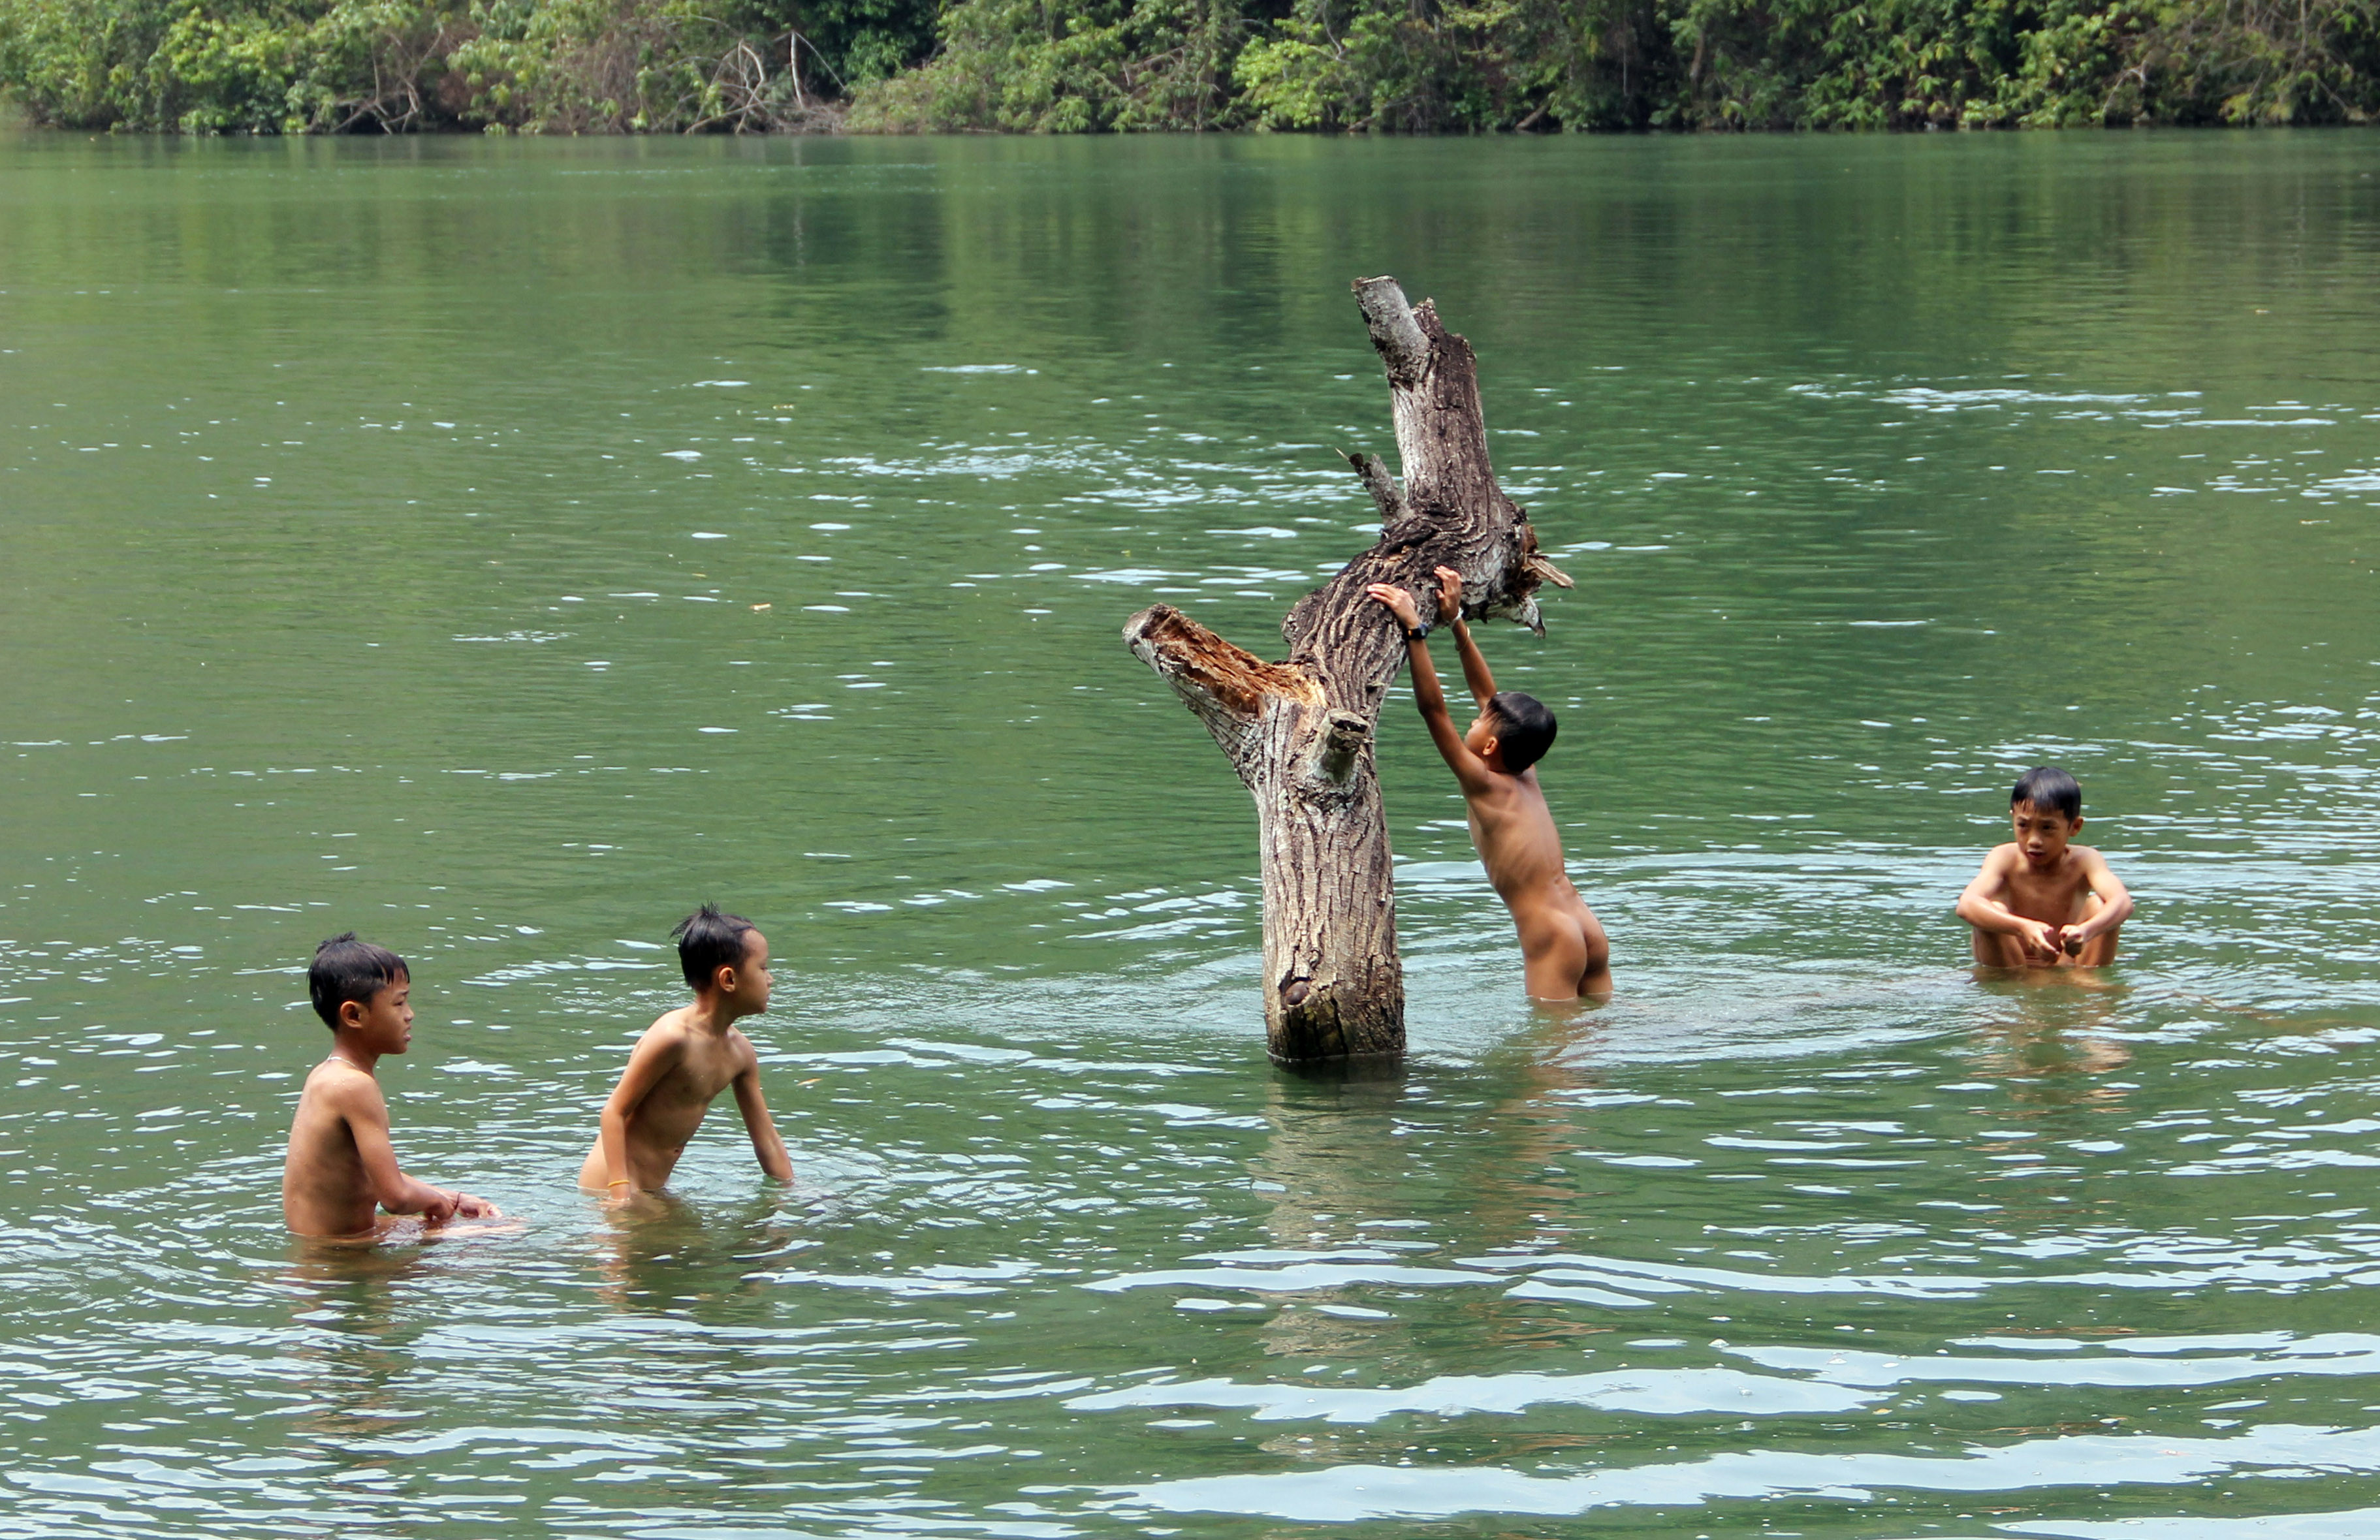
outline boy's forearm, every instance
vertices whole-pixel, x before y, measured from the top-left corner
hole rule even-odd
[[[2027,923],[1999,903],[1988,899],[1963,896],[1955,910],[1959,917],[1978,929],[1999,934],[2021,934]]]
[[[599,1140],[603,1156],[608,1192],[625,1185],[634,1188],[635,1182],[627,1154],[627,1133],[625,1117],[607,1105],[601,1115]]]
[[[757,1109],[757,1122],[747,1118],[747,1131],[751,1136],[758,1161],[766,1175],[776,1180],[790,1180],[792,1173],[789,1157],[781,1135],[775,1127],[772,1117],[763,1104]]]
[[[1454,635],[1467,685],[1483,710],[1496,690],[1491,672],[1462,616],[1458,613],[1450,618],[1449,623]]]
[[[378,1199],[379,1207],[388,1213],[403,1215],[422,1213],[447,1204],[453,1195],[444,1190],[400,1172],[393,1190],[382,1194]]]
[[[2087,940],[2119,927],[2131,917],[2134,907],[2129,893],[2119,891],[2112,898],[2104,902],[2099,911],[2085,921],[2070,928],[2080,939]]]
[[[789,1158],[759,1088],[756,1069],[735,1082],[735,1092],[758,1161],[766,1175],[777,1180],[791,1180],[792,1172]]]
[[[1417,707],[1425,718],[1448,714],[1444,694],[1425,641],[1409,636],[1406,643],[1412,685]]]

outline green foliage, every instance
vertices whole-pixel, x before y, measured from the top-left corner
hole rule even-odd
[[[682,0],[0,0],[0,80],[36,122],[75,127],[247,133],[492,127],[560,132],[832,127],[848,83],[873,79],[921,59],[932,44],[931,0],[735,0],[702,5]]]
[[[1252,121],[1275,128],[1342,127],[1414,131],[1496,127],[1556,118],[1593,127],[1633,126],[1596,81],[1597,64],[1612,30],[1626,24],[1625,7],[1602,0],[1496,0],[1397,7],[1337,0],[1310,0],[1237,60],[1234,74]]]
[[[1236,127],[1422,132],[1523,128],[1883,128],[2366,122],[2380,115],[2380,0],[0,0],[0,81],[39,122],[205,133],[481,127],[561,132],[832,127],[846,97],[854,127],[888,131],[1096,131]]]
[[[1068,132],[1100,129],[1201,128],[1220,125],[1228,97],[1228,64],[1246,37],[1247,22],[1231,0],[955,0],[941,17],[941,50],[922,68],[858,92],[852,126],[880,131],[975,129]]]
[[[0,0],[0,74],[36,121],[71,126],[176,129],[192,133],[336,130],[358,126],[406,127],[429,113],[422,91],[436,84],[439,57],[453,33],[454,18],[420,0],[335,0],[331,5],[212,5],[182,0]]]
[[[1428,132],[1516,128],[1907,128],[2102,124],[2365,122],[2380,115],[2380,0],[1295,0],[1281,14],[1185,0],[955,0],[943,12],[941,53],[922,69],[860,93],[853,124],[880,128],[1048,130],[1220,127]]]

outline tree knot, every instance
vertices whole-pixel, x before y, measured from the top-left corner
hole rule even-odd
[[[1354,771],[1372,739],[1372,724],[1366,718],[1349,710],[1336,709],[1328,712],[1314,746],[1311,764],[1314,778],[1335,787],[1344,785]]]

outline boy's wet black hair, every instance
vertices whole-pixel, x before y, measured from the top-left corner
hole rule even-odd
[[[321,942],[309,969],[309,989],[312,1007],[327,1026],[337,1029],[340,1006],[348,1001],[369,1003],[381,988],[409,978],[409,969],[404,959],[387,949],[360,940],[350,930]]]
[[[715,904],[707,903],[680,922],[670,934],[677,941],[683,974],[689,987],[698,990],[710,988],[721,966],[742,966],[747,950],[746,936],[757,928],[748,919],[722,913]]]
[[[2079,783],[2067,770],[2053,765],[2028,770],[2016,782],[2010,796],[2010,807],[2029,802],[2038,807],[2055,810],[2070,821],[2082,816],[2082,794]]]
[[[1496,736],[1504,766],[1509,772],[1518,774],[1540,759],[1555,741],[1558,727],[1552,711],[1533,697],[1515,691],[1498,691],[1488,701],[1488,711],[1497,721]]]

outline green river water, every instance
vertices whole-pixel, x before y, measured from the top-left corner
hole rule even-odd
[[[2346,133],[1859,139],[183,142],[0,135],[0,1536],[2326,1536],[2380,1532],[2380,138]],[[1346,283],[1391,272],[1476,346],[1498,470],[1580,586],[1548,601],[1548,635],[1485,634],[1503,683],[1546,697],[1565,725],[1543,774],[1578,884],[1611,928],[1620,995],[1599,1012],[1535,1014],[1451,786],[1401,692],[1382,720],[1414,1053],[1393,1072],[1300,1077],[1262,1056],[1253,810],[1199,727],[1118,642],[1124,617],[1162,597],[1262,652],[1289,602],[1369,542],[1368,503],[1332,449],[1390,449],[1386,394]],[[516,1232],[326,1259],[282,1234],[276,1184],[291,1101],[327,1037],[301,1000],[313,942],[352,926],[413,962],[415,1046],[382,1068],[404,1160],[522,1217]],[[609,1217],[572,1180],[632,1036],[681,996],[666,929],[704,898],[755,916],[779,957],[777,1006],[750,1025],[798,1181],[768,1184],[722,1106],[658,1217]],[[2043,759],[2078,772],[2095,839],[2141,900],[2104,989],[1976,981],[1950,903],[2003,822],[2008,782]]]

